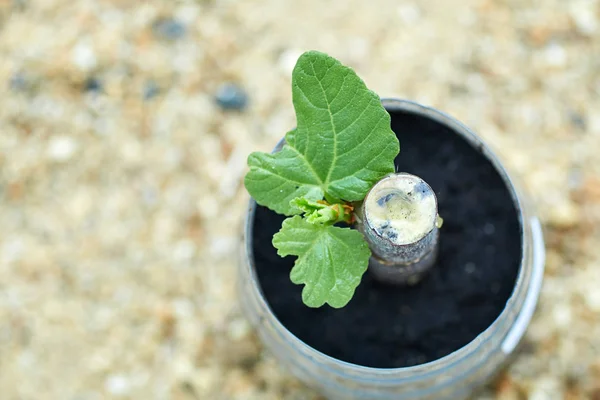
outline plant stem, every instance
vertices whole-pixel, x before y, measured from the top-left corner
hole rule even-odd
[[[370,263],[371,272],[379,279],[386,282],[404,284],[413,284],[420,280],[423,274],[434,264],[437,254],[439,231],[439,219],[435,194],[429,185],[419,177],[405,173],[395,173],[387,176],[378,182],[369,192],[357,211],[357,227],[364,235],[373,253]]]

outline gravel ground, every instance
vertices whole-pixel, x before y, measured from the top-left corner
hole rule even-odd
[[[498,381],[490,385],[478,399],[600,399],[600,161],[600,0],[495,0],[265,1],[2,0],[0,8],[0,214],[0,398],[10,400],[48,399],[83,400],[110,399],[320,399],[283,370],[258,342],[239,309],[234,288],[237,247],[247,197],[241,183],[249,150],[269,150],[294,122],[289,77],[298,54],[307,49],[323,50],[352,66],[379,95],[408,98],[440,108],[470,125],[489,142],[530,191],[544,225],[548,250],[547,270],[541,301],[518,358]]]

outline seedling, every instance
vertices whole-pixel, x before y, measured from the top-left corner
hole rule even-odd
[[[245,186],[257,203],[289,217],[283,222],[281,230],[273,236],[273,243],[281,257],[293,255],[298,257],[290,274],[291,282],[304,285],[301,299],[308,307],[320,307],[326,303],[335,308],[344,307],[350,300],[368,266],[373,251],[372,268],[419,270],[434,260],[437,241],[437,201],[430,187],[419,178],[408,174],[395,174],[394,160],[399,152],[399,142],[390,127],[390,116],[381,104],[379,96],[368,89],[354,71],[328,55],[313,50],[300,55],[292,75],[292,91],[298,126],[285,135],[285,144],[280,151],[272,154],[256,152],[248,157],[249,171],[245,178]],[[356,224],[358,229],[338,226]]]

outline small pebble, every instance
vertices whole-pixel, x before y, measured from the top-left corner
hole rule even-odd
[[[194,370],[193,379],[194,386],[197,391],[203,392],[207,392],[218,385],[222,375],[220,374],[218,369],[207,367],[203,367],[201,368],[197,368]]]
[[[164,18],[158,20],[154,22],[152,26],[152,30],[155,36],[159,38],[170,40],[176,40],[181,38],[185,35],[187,30],[185,26],[177,20],[170,18]]]
[[[158,191],[155,188],[151,187],[144,187],[141,192],[142,196],[142,202],[147,206],[155,206],[157,203],[159,199]]]
[[[241,340],[250,334],[251,330],[251,327],[247,320],[243,318],[238,318],[230,322],[228,329],[228,334],[229,338],[237,341]]]
[[[98,79],[94,77],[90,77],[85,81],[84,86],[84,91],[88,92],[97,93],[102,92],[103,88],[102,82]]]
[[[556,305],[552,311],[554,321],[556,327],[560,327],[567,328],[571,325],[572,321],[572,312],[569,304],[561,304]]]
[[[562,386],[556,378],[548,376],[538,378],[528,392],[528,400],[554,400],[565,399]]]
[[[573,112],[569,113],[569,118],[572,125],[576,128],[581,131],[585,131],[587,126],[584,116],[576,112]]]
[[[398,6],[397,11],[398,15],[404,23],[411,25],[417,23],[421,18],[422,14],[419,8],[414,4],[407,3],[402,5]]]
[[[17,238],[12,238],[4,242],[1,248],[1,260],[8,263],[10,262],[19,260],[26,252],[26,248],[25,243],[21,240]]]
[[[573,1],[570,5],[570,15],[579,33],[590,36],[596,33],[600,26],[600,18],[595,11],[593,2],[589,1]]]
[[[194,242],[190,240],[186,239],[180,241],[175,244],[173,251],[173,258],[176,260],[181,262],[188,261],[193,258],[196,252],[196,247]]]
[[[122,375],[112,375],[107,378],[105,383],[105,387],[108,392],[112,395],[117,396],[124,396],[129,392],[130,384],[127,378]]]
[[[483,230],[485,235],[490,235],[494,234],[495,230],[495,229],[494,225],[490,223],[486,223],[484,226]]]
[[[215,97],[216,102],[222,109],[227,110],[242,110],[246,108],[248,101],[248,97],[246,93],[242,88],[235,84],[231,83],[225,83],[220,86],[217,91]]]
[[[557,67],[563,67],[567,62],[567,54],[565,48],[555,43],[551,43],[544,51],[544,55],[546,63],[550,66]]]
[[[68,161],[74,155],[77,150],[77,144],[72,138],[65,136],[59,136],[51,139],[48,145],[47,150],[47,154],[50,159],[56,161],[61,162]]]
[[[475,272],[476,267],[474,263],[470,262],[465,265],[465,272],[468,274],[473,274],[471,273]]]
[[[577,225],[581,218],[581,211],[572,201],[566,201],[556,205],[550,209],[547,217],[547,221],[549,225],[559,228],[571,228]]]
[[[18,72],[14,74],[10,77],[9,84],[10,89],[14,90],[15,91],[23,91],[27,90],[28,86],[28,83],[25,75],[21,72]]]
[[[160,89],[156,83],[151,80],[145,83],[143,90],[143,99],[145,100],[149,100],[155,97],[160,93]]]
[[[75,46],[72,51],[71,57],[74,65],[83,71],[88,71],[94,68],[97,64],[97,58],[94,50],[90,44],[85,41],[79,41]]]
[[[586,304],[591,310],[595,312],[600,313],[600,291],[598,291],[595,285],[590,285],[588,289],[584,292],[582,294],[585,300]]]
[[[229,255],[234,254],[236,247],[237,243],[235,239],[223,236],[213,238],[210,244],[210,248],[211,254],[217,258],[220,257],[225,257]]]
[[[178,318],[183,319],[188,319],[194,315],[195,311],[195,307],[193,303],[188,299],[181,298],[173,300],[171,304],[175,314]]]

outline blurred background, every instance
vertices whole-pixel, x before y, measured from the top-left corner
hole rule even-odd
[[[600,399],[600,0],[379,0],[375,1],[191,0],[0,0],[0,305],[0,396],[1,400],[200,399],[319,399],[318,395],[295,380],[264,352],[240,311],[235,294],[235,269],[247,196],[242,184],[247,154],[253,150],[268,151],[295,122],[290,89],[291,71],[299,54],[311,48],[324,51],[353,67],[377,94],[415,100],[447,112],[474,128],[525,184],[544,224],[548,249],[547,270],[540,304],[517,360],[477,399]]]

